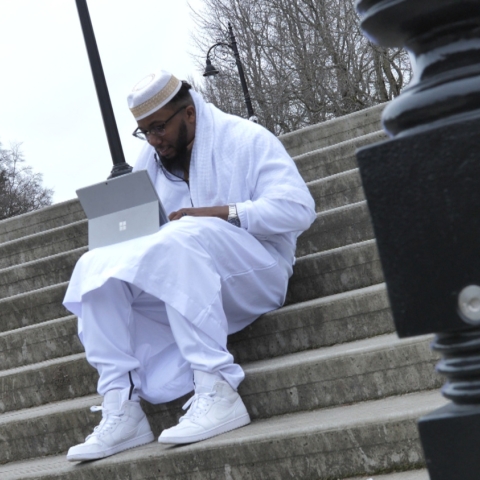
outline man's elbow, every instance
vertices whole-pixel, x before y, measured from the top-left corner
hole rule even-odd
[[[302,208],[299,214],[296,218],[299,227],[297,231],[305,231],[309,229],[316,219],[317,216],[314,208],[307,206],[302,205]]]

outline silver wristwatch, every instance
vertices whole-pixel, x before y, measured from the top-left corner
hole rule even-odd
[[[240,227],[241,225],[240,220],[238,216],[236,205],[237,204],[229,204],[229,211],[228,215],[227,220],[230,224]]]

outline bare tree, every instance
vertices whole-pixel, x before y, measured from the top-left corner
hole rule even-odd
[[[50,205],[52,201],[53,190],[42,186],[42,174],[38,173],[34,173],[32,167],[26,165],[18,144],[12,145],[10,149],[3,149],[0,143],[0,220],[15,216],[20,214],[25,213]]]
[[[315,123],[359,110],[394,98],[411,79],[411,69],[408,56],[405,51],[385,49],[375,46],[366,40],[360,29],[360,22],[352,0],[204,0],[201,14],[194,12],[194,18],[199,28],[194,37],[197,51],[195,58],[201,57],[198,67],[203,68],[205,55],[209,47],[219,41],[228,43],[227,30],[228,22],[232,23],[245,70],[255,111],[263,125],[276,134],[284,133]],[[222,72],[215,77],[209,77],[200,89],[207,99],[226,111],[246,116],[241,87],[229,48],[218,47],[211,62]]]

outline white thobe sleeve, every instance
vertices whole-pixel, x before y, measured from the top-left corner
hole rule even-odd
[[[241,227],[245,229],[250,233],[254,235],[267,235],[307,230],[310,226],[314,218],[311,207],[287,200],[279,199],[261,198],[255,201],[248,201],[236,204],[237,208],[237,212],[241,223]]]
[[[248,150],[249,162],[246,174],[246,185],[250,192],[249,199],[236,203],[237,211],[242,226],[251,234],[265,236],[295,232],[302,232],[309,228],[316,217],[314,201],[294,162],[278,139],[268,132],[261,130],[250,141]]]

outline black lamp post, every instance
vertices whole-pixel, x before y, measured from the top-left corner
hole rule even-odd
[[[219,46],[228,46],[233,52],[235,59],[243,91],[249,119],[257,123],[257,118],[254,113],[246,81],[243,67],[238,50],[236,41],[231,24],[229,22],[228,26],[230,38],[230,43],[219,42],[212,46],[207,52],[206,67],[203,76],[206,77],[218,74],[219,72],[212,64],[210,58],[210,52],[215,48]]]
[[[420,435],[431,480],[477,480],[480,475],[480,456],[478,448],[480,437],[480,193],[480,28],[480,0],[357,0],[357,8],[362,16],[362,27],[369,39],[382,46],[407,48],[416,64],[416,81],[383,111],[383,124],[392,139],[360,150],[357,154],[362,180],[371,214],[396,328],[400,338],[432,333],[437,335],[432,347],[444,356],[436,369],[449,379],[441,393],[452,402],[419,420]]]
[[[79,16],[93,76],[99,103],[106,132],[113,163],[114,165],[109,178],[116,177],[131,172],[132,168],[125,160],[123,151],[115,119],[103,70],[86,1],[87,0],[76,0],[76,4]]]

